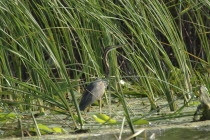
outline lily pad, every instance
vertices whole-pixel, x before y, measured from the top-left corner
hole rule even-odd
[[[68,132],[64,129],[60,127],[54,127],[51,129],[55,132],[53,133],[58,133],[63,134]]]
[[[136,118],[133,122],[134,125],[139,125],[148,124],[150,123],[146,120],[140,119],[136,120]]]
[[[41,134],[52,134],[54,131],[50,128],[44,125],[40,124],[38,124],[38,128],[40,129]],[[29,129],[30,131],[31,132],[35,132],[36,134],[36,128],[35,129],[34,127]]]
[[[104,114],[100,114],[98,113],[94,115],[93,114],[93,118],[99,123],[111,123],[112,124],[117,123],[117,121],[113,119],[112,119],[106,115]]]

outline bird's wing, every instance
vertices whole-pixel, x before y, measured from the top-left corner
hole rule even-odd
[[[92,103],[92,99],[93,95],[87,90],[86,90],[82,97],[82,98],[79,105],[81,111],[82,110],[83,110]]]

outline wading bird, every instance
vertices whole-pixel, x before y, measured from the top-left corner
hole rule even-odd
[[[108,84],[107,81],[100,79],[96,79],[96,80],[88,85],[85,89],[85,91],[82,97],[80,102],[79,107],[81,111],[84,111],[86,107],[87,107],[93,103],[98,100],[100,100],[103,95]],[[122,44],[120,45],[114,46],[110,46],[106,48],[104,54],[103,58],[105,66],[106,78],[108,77],[109,73],[109,65],[107,61],[108,57],[108,53],[112,50],[126,45],[128,44]],[[100,111],[101,113],[101,110]]]
[[[93,103],[97,100],[100,100],[104,93],[107,86],[107,81],[100,79],[96,79],[96,80],[88,85],[85,89],[85,91],[82,97],[81,101],[79,105],[80,110],[83,111],[85,110],[85,108]]]

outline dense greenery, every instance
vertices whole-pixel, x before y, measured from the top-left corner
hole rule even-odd
[[[121,101],[124,107],[127,120],[130,120],[129,112],[126,108],[126,104],[122,88],[118,85],[120,78],[130,82],[140,95],[145,95],[149,98],[151,105],[151,109],[156,109],[157,105],[154,98],[160,95],[164,95],[168,101],[171,110],[177,110],[175,100],[175,96],[184,95],[185,102],[190,99],[190,95],[198,85],[203,84],[210,88],[208,74],[210,58],[210,37],[209,33],[210,25],[210,4],[208,0],[170,0],[172,1],[162,0],[141,1],[135,0],[121,0],[117,1],[113,0],[102,1],[88,0],[21,0],[0,0],[0,7],[0,86],[1,106],[2,110],[7,110],[13,106],[21,112],[49,109],[54,110],[69,115],[74,120],[73,113],[76,108],[79,121],[82,124],[80,112],[78,108],[78,99],[81,95],[80,90],[84,84],[93,80],[97,77],[104,78],[105,70],[103,56],[105,47],[112,45],[128,44],[120,48],[109,53],[109,59],[110,73],[108,79],[112,79],[110,85]],[[129,124],[133,132],[132,123]]]

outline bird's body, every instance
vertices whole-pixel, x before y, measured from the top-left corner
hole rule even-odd
[[[107,82],[106,81],[101,79],[98,79],[88,85],[85,89],[85,91],[80,102],[79,107],[81,111],[84,111],[86,107],[90,105],[97,100],[101,100],[100,99],[103,95],[107,86]]]

